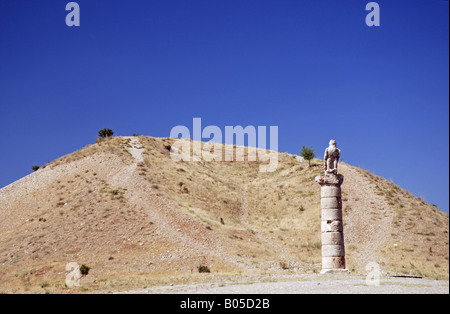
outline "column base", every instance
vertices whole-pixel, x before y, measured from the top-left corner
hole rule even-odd
[[[324,269],[319,273],[322,274],[350,274],[350,271],[347,269]]]

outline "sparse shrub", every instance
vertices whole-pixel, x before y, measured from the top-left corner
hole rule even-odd
[[[112,137],[114,133],[111,129],[106,128],[101,130],[98,133],[99,138],[102,139]]]
[[[202,265],[198,267],[198,268],[199,273],[209,273],[211,272],[209,268],[207,267],[209,266]]]
[[[309,167],[311,167],[311,161],[315,156],[315,152],[312,148],[312,146],[308,148],[304,146],[303,146],[301,151],[300,152],[301,156],[306,160],[309,162]]]
[[[88,274],[90,270],[90,267],[87,266],[83,264],[80,268],[80,271],[83,276],[89,275]]]
[[[50,286],[50,285],[48,281],[43,281],[44,282],[41,282],[40,286],[42,287],[40,288],[45,288]]]
[[[30,168],[34,171],[36,171],[40,169],[40,166],[35,165]]]

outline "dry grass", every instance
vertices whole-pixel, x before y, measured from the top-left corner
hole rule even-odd
[[[449,279],[449,241],[448,237],[449,223],[449,216],[437,208],[416,197],[393,183],[359,168],[358,170],[376,196],[383,201],[374,201],[366,209],[370,221],[382,221],[385,225],[382,232],[386,233],[385,240],[378,249],[376,258],[383,268],[391,274],[421,276],[434,279]],[[383,209],[379,206],[381,202],[385,205]],[[355,201],[355,206],[360,202]]]
[[[141,137],[111,138],[61,158],[0,191],[0,292],[104,292],[139,288],[169,282],[181,283],[206,280],[210,274],[198,274],[198,266],[205,265],[213,274],[225,277],[243,274],[314,273],[320,270],[320,189],[313,178],[321,172],[320,161],[314,160],[311,168],[305,163],[296,162],[292,155],[280,153],[278,170],[272,173],[259,173],[259,162],[172,162],[168,148],[173,145],[174,139]],[[419,275],[441,279],[448,278],[448,216],[391,183],[360,169],[342,163],[340,170],[345,176],[343,189],[348,268],[363,273],[366,261],[377,260],[388,273]],[[83,287],[74,289],[65,288],[65,265],[70,262],[89,265],[90,274],[82,279]]]

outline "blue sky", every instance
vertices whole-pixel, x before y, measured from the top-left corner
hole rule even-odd
[[[16,0],[0,1],[0,188],[30,173],[32,165],[41,165],[93,143],[99,130],[108,126],[118,135],[140,134],[167,138],[173,126],[185,125],[191,128],[193,117],[201,117],[203,125],[216,125],[222,128],[229,125],[279,126],[279,151],[298,153],[302,145],[314,146],[320,159],[330,138],[336,139],[344,161],[371,171],[388,179],[447,212],[449,207],[449,2],[436,0],[378,0],[381,10],[381,27],[368,27],[365,23],[367,1],[357,0],[336,1],[278,0],[151,0],[119,1],[78,0],[81,10],[81,27],[69,27],[65,24],[67,0]]]

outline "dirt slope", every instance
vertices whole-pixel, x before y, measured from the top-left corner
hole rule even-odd
[[[0,190],[0,292],[39,292],[116,291],[164,283],[168,281],[185,282],[207,280],[208,276],[233,276],[241,274],[317,273],[320,269],[320,190],[313,178],[321,172],[320,161],[315,161],[311,168],[291,155],[280,153],[278,170],[272,173],[259,173],[259,162],[172,162],[169,151],[174,140],[146,137],[119,137],[105,140],[58,159],[26,177]],[[364,273],[366,263],[377,261],[385,273],[424,276],[434,279],[448,279],[448,215],[389,182],[360,169],[341,163],[339,170],[345,177],[343,188],[345,236],[347,251],[348,266],[353,272]],[[83,286],[75,290],[65,287],[66,265],[69,261],[87,265],[92,269],[82,280]],[[212,274],[198,274],[198,266],[207,266]]]

